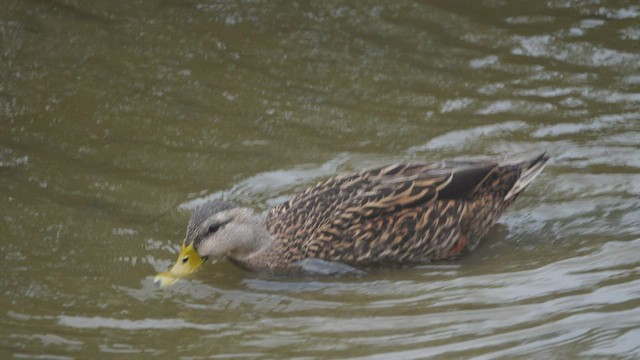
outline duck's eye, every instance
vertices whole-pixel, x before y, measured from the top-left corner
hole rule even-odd
[[[190,257],[186,256],[182,259],[182,263],[184,264],[188,262],[189,258]]]
[[[217,224],[213,224],[209,226],[208,232],[211,234],[217,232],[221,226],[222,225]]]

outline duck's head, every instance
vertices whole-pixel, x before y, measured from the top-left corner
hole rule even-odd
[[[194,272],[210,257],[215,258],[225,256],[240,260],[249,256],[262,247],[265,230],[262,227],[260,219],[248,208],[240,207],[230,202],[222,201],[212,201],[205,204],[193,213],[188,225],[185,239],[182,244],[180,253],[176,262],[170,270],[156,275],[154,283],[161,287],[171,285],[180,278],[184,277]]]

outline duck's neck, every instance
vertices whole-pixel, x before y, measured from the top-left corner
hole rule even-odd
[[[232,251],[228,255],[229,258],[249,268],[258,268],[263,267],[261,259],[264,254],[269,250],[273,243],[273,238],[266,228],[262,219],[258,216],[254,216],[251,226],[243,234],[243,236],[238,238],[239,245]]]

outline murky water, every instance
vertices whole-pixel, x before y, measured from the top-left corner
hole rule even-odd
[[[635,1],[467,1],[449,5],[403,1],[381,6],[371,2],[294,2],[186,0],[138,1],[0,0],[1,59],[0,64],[0,292],[0,355],[4,358],[90,358],[133,355],[191,359],[236,357],[357,358],[503,358],[640,357],[640,6]],[[224,197],[262,211],[319,179],[355,168],[401,160],[520,156],[547,150],[554,160],[474,253],[455,261],[337,278],[271,278],[244,271],[224,260],[208,264],[193,278],[166,290],[156,290],[150,280],[174,261],[190,211],[207,199]]]

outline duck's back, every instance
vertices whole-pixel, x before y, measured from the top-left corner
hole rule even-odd
[[[457,161],[426,164],[397,164],[372,168],[331,178],[293,196],[291,200],[272,209],[265,220],[265,225],[274,238],[273,249],[264,255],[273,257],[264,262],[273,267],[281,267],[308,257],[357,265],[380,263],[406,263],[430,261],[451,257],[466,249],[473,249],[506,208],[543,168],[549,158],[544,154],[535,158],[521,161]]]

